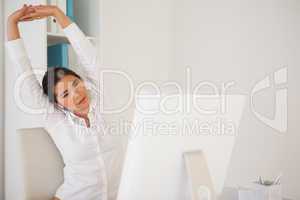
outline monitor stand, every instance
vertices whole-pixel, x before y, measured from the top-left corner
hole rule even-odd
[[[197,151],[192,151],[183,153],[188,179],[191,190],[190,189],[192,200],[216,200],[217,197],[209,170],[206,159],[205,158],[204,152],[200,150],[195,150]]]

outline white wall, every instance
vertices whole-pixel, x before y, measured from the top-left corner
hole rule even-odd
[[[176,40],[175,67],[171,71],[171,78],[179,81],[184,85],[184,70],[186,66],[190,66],[192,73],[192,85],[204,80],[211,81],[219,86],[223,82],[234,81],[235,85],[229,89],[227,93],[241,93],[247,96],[248,101],[243,118],[240,125],[239,134],[228,174],[227,185],[232,186],[241,185],[257,179],[259,175],[270,178],[277,176],[282,172],[284,180],[284,193],[295,200],[300,198],[299,186],[300,174],[298,170],[300,165],[299,158],[300,149],[299,118],[297,114],[300,109],[300,97],[298,87],[300,83],[298,76],[299,70],[299,16],[296,12],[300,5],[300,1],[286,0],[247,0],[239,1],[235,0],[223,1],[184,0],[176,3]],[[256,118],[250,107],[250,96],[251,90],[257,82],[270,75],[273,80],[273,74],[276,70],[288,66],[288,96],[289,100],[288,109],[288,129],[286,133],[282,134],[266,125]],[[259,93],[255,99],[257,111],[272,118],[274,114],[275,100],[274,94],[277,88],[272,87]]]
[[[300,199],[299,185],[300,175],[298,171],[300,165],[299,158],[300,149],[299,145],[300,137],[297,113],[300,109],[300,97],[297,88],[299,84],[299,62],[296,57],[299,53],[299,15],[296,11],[299,7],[299,1],[291,0],[243,0],[215,1],[193,0],[178,1],[166,0],[130,0],[126,1],[118,0],[111,0],[102,2],[101,46],[103,64],[115,69],[120,69],[125,71],[133,77],[136,83],[146,80],[152,80],[159,83],[168,80],[175,80],[185,87],[185,67],[190,66],[192,73],[192,85],[204,80],[210,81],[218,85],[233,80],[236,84],[227,91],[230,93],[245,94],[248,99],[243,117],[240,125],[239,134],[233,154],[226,184],[232,186],[248,183],[254,180],[260,175],[270,178],[284,172],[284,194],[295,199]],[[249,101],[251,89],[259,81],[284,66],[288,66],[289,83],[288,128],[287,133],[281,134],[266,125],[256,118],[251,110]],[[273,116],[274,96],[274,87],[257,95],[255,108],[260,112],[268,116]],[[111,91],[114,101],[120,100],[124,95],[121,82],[114,80],[111,85]]]
[[[4,200],[4,45],[4,22],[3,18],[4,4],[3,0],[0,0],[0,49],[0,98],[0,200]]]
[[[101,9],[100,22],[100,47],[101,61],[104,66],[103,69],[109,69],[123,72],[129,76],[135,86],[144,81],[151,81],[155,83],[160,83],[168,79],[169,70],[173,65],[174,60],[172,52],[174,48],[173,45],[173,12],[174,12],[172,0],[168,0],[160,1],[156,0],[152,1],[130,0],[125,1],[121,0],[114,0],[110,1],[102,0],[100,4]],[[104,76],[103,80],[104,84],[104,109],[112,109],[121,107],[128,102],[130,90],[128,80],[122,76]],[[107,123],[116,126],[116,123],[122,127],[122,122],[132,120],[134,101],[130,101],[129,108],[118,114],[106,114]],[[119,134],[123,136],[127,134],[128,130],[122,130],[114,137],[122,140]]]

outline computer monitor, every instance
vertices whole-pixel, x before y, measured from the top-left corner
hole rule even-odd
[[[245,96],[239,95],[214,96],[206,95],[195,97],[191,95],[186,94],[182,95],[173,95],[150,97],[136,97],[136,109],[124,164],[118,196],[118,200],[189,200],[191,193],[183,156],[184,152],[196,151],[200,150],[204,153],[212,182],[216,193],[219,194],[222,192],[227,170],[237,134],[240,120],[244,106]]]

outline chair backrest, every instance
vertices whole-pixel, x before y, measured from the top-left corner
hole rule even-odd
[[[59,152],[51,138],[47,132],[44,128],[31,128],[27,129],[22,129],[16,130],[19,138],[21,154],[21,166],[26,200],[48,200],[52,198],[55,194],[56,190],[63,181],[63,169],[64,165],[61,157]]]

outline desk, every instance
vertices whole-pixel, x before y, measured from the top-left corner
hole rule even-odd
[[[224,190],[222,196],[221,194],[220,200],[239,200],[238,197],[238,190],[235,188],[231,188],[228,187],[224,188]],[[293,199],[289,199],[283,198],[283,200],[291,200]]]

